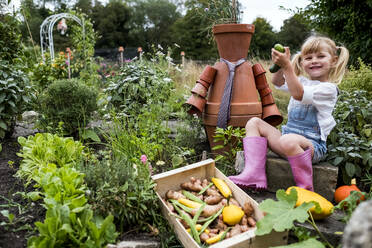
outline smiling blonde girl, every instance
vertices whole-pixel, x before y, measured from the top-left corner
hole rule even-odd
[[[247,187],[259,189],[267,189],[267,182],[265,169],[267,146],[273,151],[283,157],[287,158],[290,164],[293,176],[297,186],[313,191],[312,163],[316,163],[325,157],[327,151],[326,144],[327,137],[336,124],[332,115],[337,99],[338,92],[337,85],[341,81],[345,71],[349,56],[348,50],[344,47],[336,46],[335,42],[326,37],[318,36],[311,36],[303,44],[300,52],[293,57],[292,62],[289,48],[285,46],[285,52],[281,53],[272,48],[272,61],[282,68],[273,75],[272,83],[279,89],[290,93],[291,97],[288,107],[288,122],[282,128],[282,132],[259,118],[251,118],[246,125],[246,136],[243,140],[245,167],[242,173],[236,176],[229,176],[231,180],[242,187]]]

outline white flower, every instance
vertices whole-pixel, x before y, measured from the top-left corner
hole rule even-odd
[[[160,160],[156,162],[156,165],[161,166],[165,164],[165,162]]]

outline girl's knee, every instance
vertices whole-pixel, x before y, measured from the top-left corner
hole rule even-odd
[[[252,128],[257,128],[262,121],[260,118],[256,117],[252,117],[251,120],[250,118],[246,124],[245,128],[248,130]]]
[[[294,153],[292,152],[299,148],[299,144],[298,140],[295,135],[289,134],[283,134],[279,139],[279,144],[281,148],[281,149],[286,155],[289,154]]]

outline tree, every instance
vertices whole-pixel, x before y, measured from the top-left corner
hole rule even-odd
[[[352,63],[355,63],[357,58],[361,57],[365,62],[370,63],[372,62],[372,31],[371,24],[372,2],[371,0],[354,0],[350,1],[344,0],[337,1],[333,0],[311,0],[311,2],[304,10],[300,11],[311,23],[316,30],[329,36],[337,42],[342,43],[350,50]]]
[[[172,27],[172,33],[174,34],[173,41],[178,44],[181,48],[175,49],[175,57],[179,56],[180,51],[185,51],[187,57],[196,60],[212,60],[218,58],[217,49],[215,43],[212,39],[208,38],[207,32],[204,28],[209,24],[203,23],[202,19],[195,13],[196,9],[195,8],[189,9],[184,17],[177,20]]]
[[[311,32],[311,28],[309,26],[300,15],[296,14],[294,15],[288,19],[284,20],[284,23],[277,35],[278,42],[286,46],[290,47],[292,54],[296,51],[300,50],[301,46],[305,39],[309,36]]]
[[[51,11],[43,7],[39,7],[31,0],[22,1],[20,11],[23,17],[23,21],[20,26],[21,31],[23,39],[27,45],[32,45],[31,38],[34,42],[35,46],[40,44],[40,26],[44,20],[46,18],[51,15]],[[29,33],[28,27],[31,31]]]
[[[129,25],[129,21],[132,17],[130,8],[127,4],[120,1],[111,1],[105,6],[98,3],[93,7],[92,18],[94,25],[94,29],[97,31],[100,38],[97,40],[96,47],[101,48],[115,48],[121,46],[127,46],[130,40],[128,36],[130,30],[128,26]]]
[[[170,46],[171,44],[172,35],[170,31],[170,28],[175,21],[180,17],[180,13],[177,10],[177,6],[168,0],[133,0],[133,5],[131,6],[133,14],[130,25],[130,30],[131,44],[134,46],[143,46],[146,50],[150,48],[152,44],[159,44],[165,47]]]
[[[251,40],[250,51],[251,55],[256,56],[263,59],[270,59],[271,57],[271,49],[275,43],[276,39],[276,37],[272,27],[265,18],[259,17],[258,17],[254,20],[253,24],[255,25],[255,31]]]

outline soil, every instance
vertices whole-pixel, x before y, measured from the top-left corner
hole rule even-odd
[[[20,146],[17,141],[18,134],[13,136],[1,142],[2,150],[0,153],[0,211],[8,210],[10,214],[14,214],[15,217],[10,225],[8,218],[6,218],[0,213],[0,248],[19,248],[27,246],[27,238],[33,235],[34,222],[38,221],[43,221],[45,214],[45,209],[36,203],[30,202],[22,197],[22,192],[28,192],[32,190],[32,185],[25,189],[23,182],[14,176],[19,167],[20,160],[22,159],[16,155],[20,151]],[[22,134],[27,134],[23,132]]]

